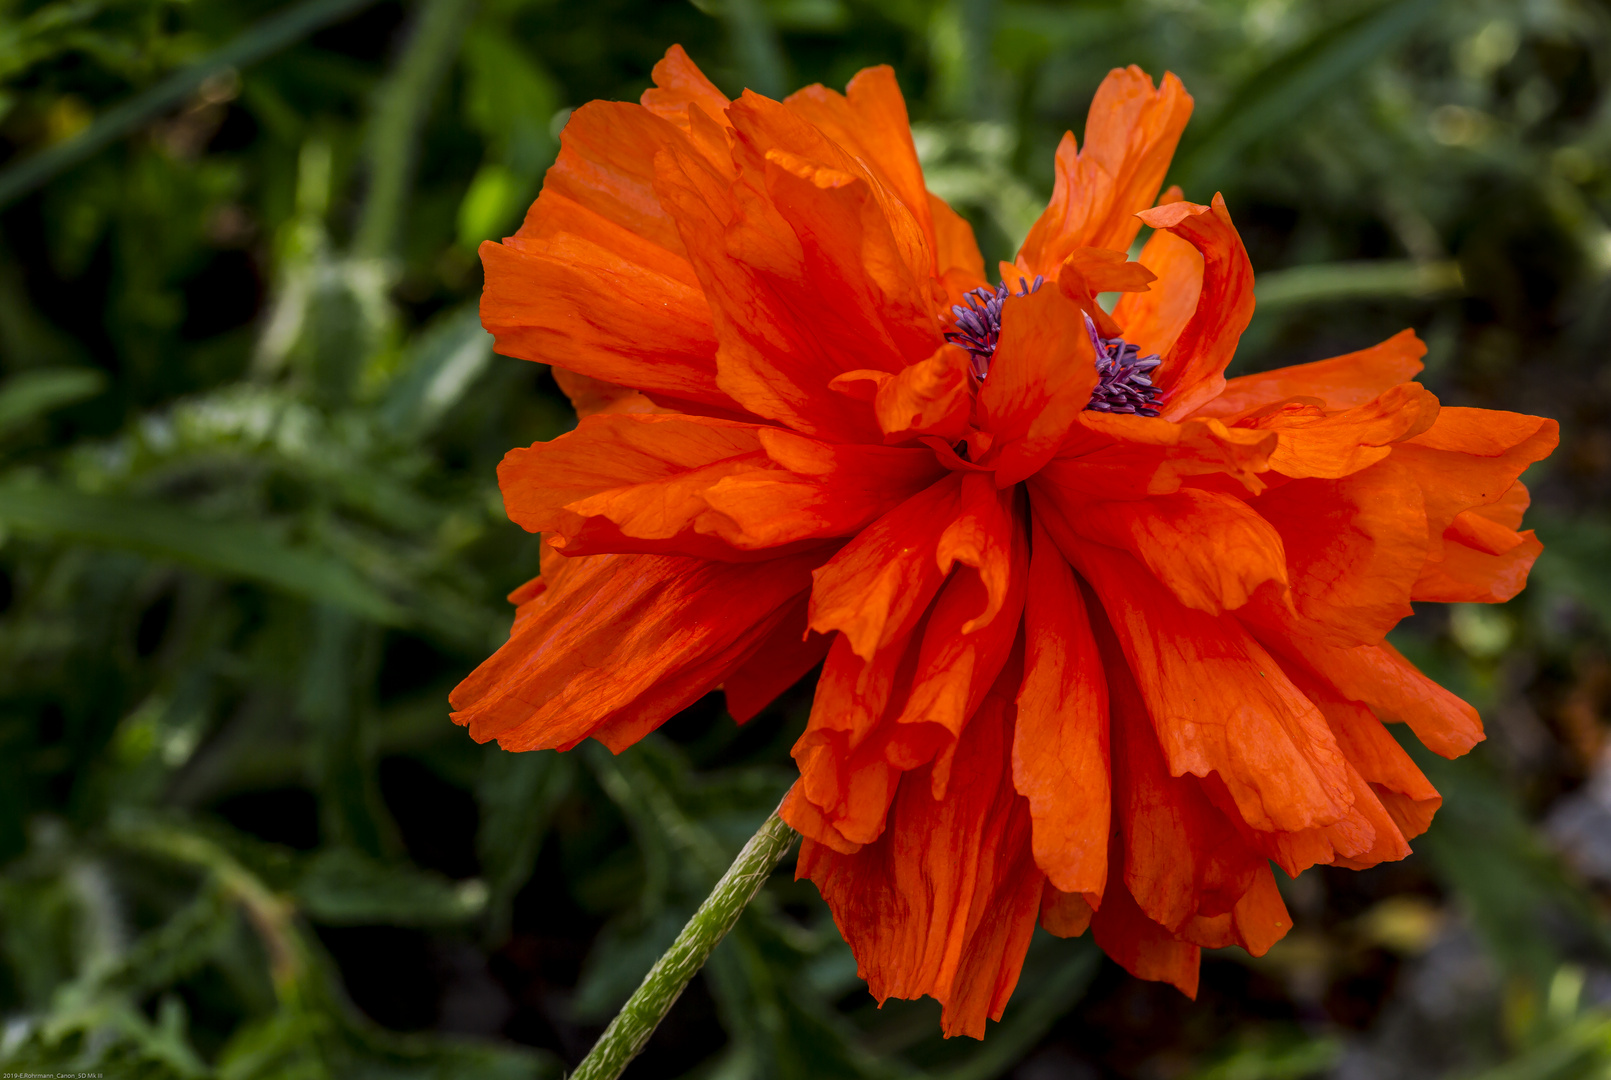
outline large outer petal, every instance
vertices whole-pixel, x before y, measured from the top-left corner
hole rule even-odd
[[[1026,649],[1024,679],[1017,698],[1018,720],[1013,750],[1014,786],[1029,802],[1033,823],[1033,847],[1036,861],[1058,892],[1083,894],[1090,909],[1098,906],[1108,877],[1107,854],[1110,811],[1108,692],[1083,593],[1071,568],[1037,519],[1034,527],[1024,622]]]
[[[1532,531],[1516,532],[1530,499],[1526,487],[1518,481],[1499,501],[1458,513],[1444,535],[1441,557],[1428,559],[1411,593],[1414,600],[1453,602],[1502,602],[1513,598],[1525,585],[1529,571],[1543,548]]]
[[[1337,822],[1353,801],[1341,753],[1317,708],[1294,687],[1267,652],[1229,616],[1214,617],[1183,606],[1130,555],[1080,538],[1057,514],[1046,513],[1046,525],[1061,549],[1098,594],[1142,693],[1172,775],[1217,773],[1232,795],[1241,817],[1254,829],[1290,832]]]
[[[1096,502],[1085,505],[1067,519],[1081,534],[1102,544],[1127,551],[1141,560],[1183,605],[1213,614],[1243,606],[1258,588],[1268,582],[1287,587],[1287,557],[1280,534],[1244,501],[1224,493],[1184,487],[1173,493],[1142,500]]]
[[[1425,559],[1429,535],[1421,495],[1413,477],[1393,460],[1386,460],[1340,480],[1304,479],[1277,486],[1253,501],[1257,511],[1281,533],[1290,570],[1293,600],[1299,612],[1316,623],[1338,643],[1346,645],[1376,644],[1403,618],[1411,615],[1410,596]]]
[[[1216,419],[1192,419],[1178,424],[1161,419],[1087,411],[1080,414],[1054,458],[1033,477],[1031,484],[1054,493],[1064,507],[1099,501],[1144,499],[1178,491],[1186,478],[1223,476],[1257,492],[1263,486],[1257,474],[1267,470],[1269,457],[1279,442],[1275,433],[1229,428]]]
[[[1355,473],[1389,457],[1393,446],[1431,428],[1439,411],[1439,401],[1419,383],[1403,383],[1388,389],[1373,400],[1349,409],[1329,413],[1312,403],[1296,402],[1257,413],[1238,422],[1236,426],[1277,432],[1281,441],[1270,459],[1271,470],[1292,478],[1322,477],[1335,478]]]
[[[520,231],[502,244],[482,244],[487,280],[481,307],[484,325],[495,335],[498,351],[648,392],[670,401],[737,413],[743,411],[716,386],[716,346],[711,313],[675,225],[654,191],[655,155],[674,145],[707,160],[709,147],[699,148],[674,124],[635,104],[594,102],[575,111],[561,136],[561,151]]]
[[[1460,513],[1500,501],[1528,466],[1548,455],[1558,443],[1559,429],[1555,420],[1501,411],[1464,408],[1443,408],[1432,428],[1394,447],[1393,460],[1411,470],[1422,487],[1426,503],[1428,529],[1431,539],[1429,558],[1441,557],[1444,534]]]
[[[1290,366],[1228,380],[1222,393],[1199,408],[1194,416],[1212,416],[1231,421],[1265,407],[1296,397],[1316,398],[1329,410],[1347,409],[1362,405],[1393,386],[1409,381],[1422,370],[1426,346],[1408,329],[1370,348],[1312,363]],[[1135,299],[1127,296],[1120,303]]]
[[[1012,788],[1009,763],[1013,708],[1003,689],[989,695],[978,719],[964,733],[959,755],[969,767],[956,770],[944,799],[934,799],[928,767],[904,775],[883,837],[849,855],[808,839],[802,846],[796,876],[813,880],[832,909],[837,926],[856,954],[859,972],[876,998],[933,996],[943,1003],[942,1024],[947,1035],[983,1036],[986,1018],[999,1019],[1018,977],[1038,913],[1044,878],[1034,864],[1030,848],[1030,817],[1027,804]]]
[[[1221,394],[1225,386],[1224,372],[1254,311],[1253,272],[1248,256],[1220,195],[1216,195],[1210,207],[1179,201],[1139,213],[1140,220],[1156,229],[1167,230],[1191,243],[1203,255],[1202,283],[1196,309],[1154,374],[1154,382],[1161,387],[1161,417],[1178,421]]]
[[[1122,252],[1128,248],[1141,227],[1134,215],[1152,205],[1192,109],[1192,100],[1176,77],[1168,73],[1155,91],[1151,77],[1134,65],[1111,71],[1095,94],[1087,119],[1085,150],[1077,153],[1072,132],[1065,135],[1057,151],[1054,192],[1049,205],[1028,234],[1018,260],[1027,274],[1052,275],[1070,252],[1079,247],[1103,247]]]
[[[905,205],[920,228],[931,240],[931,251],[935,231],[930,200],[912,136],[905,103],[891,66],[883,65],[864,69],[848,82],[844,96],[819,84],[801,90],[785,99],[784,104],[858,159]],[[929,268],[930,276],[937,276],[947,268],[934,261]]]
[[[568,748],[593,735],[617,751],[718,685],[759,647],[809,585],[809,572],[823,554],[810,552],[766,562],[737,564],[655,555],[606,555],[549,561],[542,590],[522,604],[510,640],[453,691],[454,721],[467,726],[477,742],[495,738],[508,750]]]
[[[1474,708],[1422,674],[1389,644],[1346,646],[1334,644],[1320,628],[1289,610],[1257,599],[1238,615],[1261,642],[1290,666],[1304,666],[1347,699],[1367,705],[1381,720],[1406,722],[1425,746],[1444,757],[1458,757],[1484,738],[1481,720]]]
[[[893,371],[932,354],[943,342],[934,312],[936,293],[929,274],[933,259],[929,238],[907,207],[857,161],[785,106],[748,93],[726,111],[736,134],[728,167],[713,167],[690,146],[673,144],[659,161],[656,190],[673,215],[707,297],[721,344],[718,360],[720,386],[752,411],[805,432],[850,441],[878,441],[870,409],[854,406],[827,386],[835,376],[859,369]]]

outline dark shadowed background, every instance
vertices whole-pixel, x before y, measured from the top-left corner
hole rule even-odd
[[[1182,76],[1198,106],[1171,178],[1198,202],[1222,189],[1258,270],[1259,311],[1235,363],[1239,373],[1356,350],[1412,325],[1430,344],[1424,381],[1446,402],[1541,413],[1561,420],[1562,449],[1528,477],[1546,550],[1527,594],[1503,607],[1425,605],[1393,640],[1483,712],[1492,738],[1464,761],[1422,760],[1447,802],[1412,859],[1363,873],[1322,870],[1282,884],[1297,927],[1262,960],[1231,950],[1206,956],[1199,1000],[1129,978],[1086,943],[1037,936],[1012,1006],[984,1043],[940,1040],[933,1002],[873,1005],[813,889],[780,873],[686,994],[628,1077],[940,1080],[1584,1079],[1611,1075],[1611,654],[1611,7],[1602,0],[1108,0],[480,0],[0,0],[0,1068],[92,1070],[113,1078],[554,1078],[574,1063],[788,783],[810,692],[801,687],[741,730],[714,694],[617,759],[592,743],[565,757],[478,747],[447,721],[446,694],[508,631],[507,592],[537,572],[537,541],[504,519],[493,470],[505,449],[562,433],[572,419],[544,368],[493,355],[476,319],[477,243],[512,231],[539,186],[570,108],[594,98],[636,99],[665,47],[680,41],[723,88],[781,92],[891,62],[906,92],[932,188],[969,214],[989,259],[1009,254],[1050,191],[1052,149],[1113,65]]]

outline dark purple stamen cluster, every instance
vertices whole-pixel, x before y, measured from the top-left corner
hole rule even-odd
[[[1020,278],[1020,290],[1015,294],[1010,293],[1006,284],[1002,281],[994,291],[984,286],[965,294],[966,306],[954,305],[951,310],[956,320],[956,329],[944,333],[947,340],[962,347],[971,355],[973,375],[981,380],[986,377],[990,361],[997,346],[1001,324],[1002,308],[1005,300],[1012,295],[1023,297],[1037,291],[1044,283],[1043,276],[1037,276],[1031,284]]]
[[[1099,380],[1087,408],[1091,410],[1155,417],[1160,411],[1153,405],[1161,390],[1151,382],[1150,372],[1161,364],[1161,358],[1156,354],[1141,356],[1139,347],[1118,337],[1102,338],[1088,314],[1085,321],[1095,354]],[[956,329],[945,332],[945,338],[970,353],[973,375],[981,381],[985,378],[998,343],[1004,302],[1010,296],[1024,297],[1038,290],[1045,282],[1041,275],[1031,283],[1019,278],[1019,292],[1011,293],[1003,281],[993,290],[984,286],[965,294],[966,305],[952,306]]]
[[[1102,338],[1088,314],[1085,318],[1088,333],[1094,347],[1099,381],[1086,408],[1097,411],[1154,417],[1160,414],[1153,404],[1161,390],[1151,382],[1150,372],[1161,364],[1159,355],[1141,356],[1139,347],[1118,337]]]

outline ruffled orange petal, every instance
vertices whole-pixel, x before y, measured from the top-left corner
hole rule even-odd
[[[677,222],[708,299],[721,345],[718,383],[749,410],[805,432],[850,441],[878,441],[870,409],[854,407],[826,385],[834,376],[858,369],[897,371],[905,364],[931,355],[943,343],[933,309],[928,238],[909,210],[854,159],[781,104],[748,93],[726,111],[735,131],[732,162],[712,167],[690,146],[673,145],[660,158],[656,191]]]
[[[1328,411],[1348,409],[1363,405],[1390,388],[1409,381],[1422,370],[1426,346],[1408,328],[1377,345],[1356,352],[1307,364],[1291,366],[1228,380],[1220,395],[1201,406],[1193,415],[1217,417],[1231,421],[1265,407],[1297,397],[1317,398]],[[1138,298],[1126,297],[1120,303]]]
[[[876,998],[933,996],[943,1004],[942,1023],[946,1035],[983,1036],[987,1018],[999,1019],[1016,982],[1039,910],[1043,881],[1030,852],[1030,817],[1027,804],[1013,789],[1009,769],[1013,706],[1001,692],[990,694],[977,721],[965,730],[959,754],[968,766],[955,771],[944,799],[934,799],[929,766],[904,775],[883,837],[852,854],[842,854],[809,839],[803,842],[796,877],[813,879],[832,910],[837,925],[857,957],[858,971]]]
[[[1097,621],[1096,633],[1109,677],[1116,828],[1124,851],[1123,887],[1150,920],[1176,934],[1196,917],[1227,914],[1250,888],[1264,858],[1243,841],[1234,825],[1206,797],[1196,776],[1171,775],[1145,702],[1129,672],[1125,655],[1105,621]]]
[[[734,564],[656,555],[605,555],[559,560],[518,616],[510,641],[453,690],[454,718],[479,742],[497,738],[505,750],[567,749],[592,735],[618,751],[719,685],[760,646],[808,587],[810,570],[822,556],[811,553],[760,563]]]
[[[1434,423],[1439,411],[1439,400],[1417,383],[1404,383],[1387,390],[1371,401],[1340,412],[1328,412],[1312,398],[1271,406],[1235,423],[1239,427],[1278,432],[1281,440],[1270,458],[1270,469],[1289,477],[1345,477],[1389,457],[1393,445],[1427,431]]]
[[[645,391],[671,401],[738,412],[742,409],[716,385],[716,344],[709,307],[680,251],[668,250],[557,195],[545,195],[553,205],[545,209],[544,220],[569,230],[520,244],[482,244],[481,253],[488,281],[481,301],[481,317],[501,354],[542,362],[608,382]]]
[[[1264,487],[1257,474],[1267,470],[1269,458],[1279,442],[1275,433],[1229,428],[1214,418],[1173,423],[1161,419],[1083,411],[1053,458],[1030,481],[1032,487],[1043,488],[1062,505],[1072,507],[1087,502],[1143,498],[1176,492],[1187,478],[1224,476],[1255,492]]]
[[[851,651],[849,638],[842,633],[833,639],[816,692],[806,729],[791,750],[802,777],[796,790],[798,807],[796,815],[784,818],[801,832],[842,852],[876,840],[885,829],[887,813],[902,770],[889,760],[887,715],[893,705],[904,704],[900,691],[910,688],[916,640],[921,640],[922,623],[881,648],[870,661],[863,661]],[[872,737],[882,727],[883,739]]]
[[[844,96],[819,84],[801,90],[785,99],[784,104],[866,165],[879,181],[900,199],[933,246],[935,231],[930,202],[912,135],[905,103],[891,67],[883,65],[862,70],[848,83]],[[937,277],[953,263],[935,258],[927,271]]]
[[[1149,226],[1171,232],[1192,244],[1203,257],[1202,282],[1195,311],[1153,374],[1155,383],[1161,387],[1161,416],[1174,421],[1183,418],[1217,396],[1225,387],[1224,373],[1241,335],[1251,320],[1254,305],[1252,266],[1222,198],[1216,194],[1210,207],[1182,201],[1166,204],[1136,215]]]
[[[1394,447],[1393,460],[1411,470],[1422,488],[1426,504],[1428,529],[1432,539],[1428,557],[1440,558],[1445,534],[1460,513],[1500,501],[1527,467],[1550,454],[1558,443],[1559,427],[1555,420],[1500,411],[1463,408],[1443,408],[1432,428]]]
[[[963,513],[958,519],[973,536],[958,536],[956,522],[941,539],[939,555],[942,562],[954,559],[963,562],[935,598],[917,652],[910,690],[889,734],[885,755],[898,768],[909,769],[940,756],[934,774],[935,798],[943,797],[957,738],[1006,664],[1018,632],[1024,604],[1028,544],[1014,511],[1015,493],[996,491],[986,478],[974,475],[963,478]]]
[[[814,574],[810,626],[820,633],[843,632],[854,654],[869,661],[880,648],[909,632],[932,600],[950,566],[942,567],[936,555],[937,540],[956,520],[963,478],[953,473],[882,516]]]
[[[1107,846],[1110,819],[1109,730],[1106,679],[1091,629],[1086,601],[1071,569],[1036,516],[1028,576],[1024,626],[1026,649],[1024,680],[1017,697],[1018,719],[1013,750],[1014,784],[1031,806],[1034,858],[1057,892],[1083,895],[1085,922],[1100,900],[1108,877]],[[1078,920],[1078,909],[1059,899],[1053,920],[1066,931]]]
[[[991,437],[992,454],[981,460],[995,469],[998,486],[1016,483],[1035,473],[1057,451],[1072,426],[1079,420],[1097,382],[1093,350],[1081,310],[1056,289],[1044,288],[1028,296],[1010,298],[1004,306],[1001,333],[989,374],[978,394],[980,425]]]
[[[1524,485],[1517,481],[1498,502],[1458,513],[1445,532],[1441,557],[1428,559],[1411,593],[1414,600],[1450,602],[1505,602],[1520,592],[1543,546],[1532,531],[1516,532],[1530,497]]]
[[[1243,819],[1255,829],[1292,832],[1336,822],[1353,801],[1341,754],[1319,710],[1294,687],[1270,655],[1230,617],[1215,617],[1183,606],[1129,554],[1083,540],[1055,515],[1047,514],[1047,527],[1062,550],[1099,596],[1150,713],[1171,774],[1220,775]]]
[[[1473,707],[1423,675],[1388,643],[1348,647],[1334,644],[1313,627],[1277,606],[1255,602],[1239,614],[1261,642],[1293,664],[1304,666],[1331,685],[1343,698],[1364,704],[1383,720],[1405,722],[1427,748],[1447,758],[1461,756],[1484,738],[1481,720]]]
[[[1170,983],[1189,998],[1195,999],[1198,987],[1200,964],[1200,947],[1179,938],[1150,918],[1142,911],[1121,878],[1111,884],[1104,895],[1102,907],[1092,916],[1091,927],[1095,942],[1108,956],[1138,978]],[[1122,847],[1115,838],[1109,861],[1122,865]]]
[[[688,130],[690,126],[688,111],[690,106],[700,108],[712,121],[722,117],[730,101],[696,66],[681,46],[673,44],[668,50],[664,58],[655,65],[652,76],[655,86],[641,94],[640,103],[651,112]]]
[[[1429,531],[1419,489],[1411,473],[1390,459],[1338,480],[1313,479],[1294,481],[1273,488],[1253,501],[1258,513],[1281,534],[1291,575],[1292,597],[1299,613],[1315,622],[1317,631],[1344,645],[1375,644],[1402,618],[1411,615],[1411,593],[1424,564]]]
[[[1128,551],[1143,562],[1183,605],[1213,614],[1241,607],[1266,582],[1284,589],[1288,583],[1287,558],[1280,533],[1239,498],[1208,490],[1184,488],[1176,492],[1142,500],[1095,502],[1082,506],[1067,519],[1084,536],[1108,546]]]
[[[1151,77],[1134,65],[1109,72],[1095,95],[1087,118],[1085,150],[1077,153],[1072,132],[1065,135],[1057,150],[1054,192],[1046,210],[1031,229],[1020,252],[1019,263],[1026,273],[1051,276],[1070,252],[1079,247],[1100,247],[1126,251],[1141,228],[1134,214],[1152,205],[1191,112],[1193,101],[1177,78],[1169,73],[1155,90]]]
[[[586,418],[576,430],[548,442],[510,451],[499,466],[499,480],[509,518],[530,531],[549,533],[549,544],[570,554],[659,552],[721,559],[741,554],[713,535],[719,528],[703,493],[724,477],[768,464],[754,426],[678,415],[606,414]]]

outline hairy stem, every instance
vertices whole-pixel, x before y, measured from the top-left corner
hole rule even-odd
[[[717,944],[726,936],[772,871],[791,848],[798,835],[774,812],[751,838],[670,947],[656,963],[574,1073],[570,1080],[614,1080],[641,1050],[694,975],[700,970]]]

